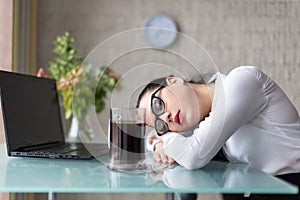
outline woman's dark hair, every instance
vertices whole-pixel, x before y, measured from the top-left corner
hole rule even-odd
[[[148,91],[152,91],[158,88],[158,87],[165,86],[163,87],[167,86],[167,77],[161,77],[163,78],[158,78],[154,80],[153,80],[149,83],[147,84],[138,97],[136,107],[139,108],[140,104],[140,102],[143,97]],[[170,77],[169,75],[168,77]]]
[[[138,97],[137,101],[136,108],[139,108],[141,99],[142,99],[145,94],[149,91],[153,91],[158,88],[162,86],[166,87],[168,85],[167,82],[167,78],[169,77],[173,77],[175,76],[171,75],[170,76],[159,78],[152,80],[151,82],[147,84]],[[191,83],[197,83],[202,84],[200,83],[205,83],[205,82],[203,78],[197,79],[200,79],[196,81],[192,80],[186,82]]]

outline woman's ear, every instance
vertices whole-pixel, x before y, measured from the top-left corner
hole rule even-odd
[[[167,77],[166,80],[168,85],[177,84],[183,84],[184,82],[184,80],[182,78],[178,77]]]

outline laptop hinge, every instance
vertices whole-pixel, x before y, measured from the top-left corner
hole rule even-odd
[[[45,143],[41,144],[31,145],[20,147],[13,151],[28,151],[33,150],[37,148],[45,147],[54,145],[55,144],[60,144],[63,142],[59,141],[55,141],[53,142]]]

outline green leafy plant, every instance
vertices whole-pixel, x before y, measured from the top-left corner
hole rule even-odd
[[[102,67],[95,70],[88,66],[81,65],[83,58],[78,55],[78,51],[73,46],[75,39],[71,37],[67,31],[64,35],[57,37],[54,41],[54,45],[53,52],[57,55],[50,63],[49,71],[50,73],[50,77],[55,79],[57,82],[57,88],[63,100],[62,104],[65,110],[65,118],[69,119],[74,113],[79,119],[85,116],[90,105],[94,105],[98,113],[104,109],[105,105],[105,99],[108,92],[112,91],[115,85],[118,80],[118,76],[110,69],[106,67]]]
[[[50,65],[49,69],[48,69],[51,75],[51,77],[55,79],[55,80],[59,80],[64,76],[68,75],[68,74],[71,70],[76,68],[79,64],[80,65],[83,60],[82,56],[77,55],[78,51],[74,48],[72,44],[75,42],[75,38],[70,37],[70,35],[67,31],[65,34],[61,36],[57,36],[53,43],[54,44],[53,53],[55,53],[57,57],[54,58],[53,61],[50,61]]]

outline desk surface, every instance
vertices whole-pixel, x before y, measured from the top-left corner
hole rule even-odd
[[[106,166],[95,160],[88,161],[33,158],[11,158],[6,156],[6,150],[4,145],[0,143],[0,192],[107,192],[170,192],[223,193],[255,193],[292,194],[298,191],[297,187],[291,185],[263,172],[241,163],[234,163],[212,162],[204,168],[190,171],[176,165],[171,167],[164,168],[160,167],[160,170],[150,170],[149,172],[137,173],[124,173],[109,170]],[[152,169],[156,167],[152,164]]]

